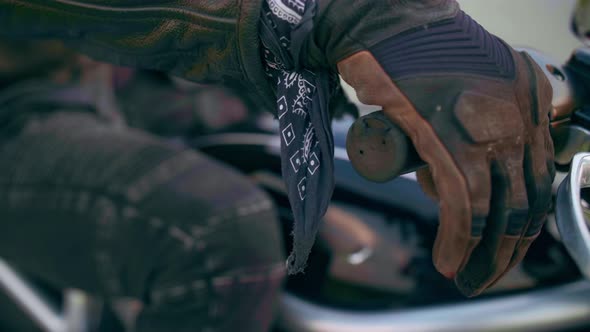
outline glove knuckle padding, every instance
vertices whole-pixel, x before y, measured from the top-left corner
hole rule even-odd
[[[551,111],[552,89],[550,84],[538,65],[525,53],[520,53],[517,58],[521,65],[522,69],[519,73],[518,82],[516,86],[517,98],[523,111],[529,110],[529,113],[523,112],[523,116],[528,132],[524,157],[524,165],[528,199],[530,204],[529,219],[529,225],[522,236],[531,237],[539,233],[551,205],[551,187],[555,172],[553,159],[554,155],[553,145],[549,130],[549,112]]]
[[[497,98],[479,93],[467,91],[461,94],[454,108],[456,117],[472,141],[478,143],[486,143],[517,136],[522,134],[524,129],[520,118],[520,112],[514,103],[508,102],[503,99]]]

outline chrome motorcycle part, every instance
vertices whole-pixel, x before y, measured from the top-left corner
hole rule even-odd
[[[552,137],[554,141],[555,153],[555,163],[560,166],[568,166],[571,162],[575,154],[584,151],[590,151],[590,131],[580,126],[568,122],[554,127],[552,130]]]
[[[590,281],[579,281],[564,285],[496,299],[483,299],[462,303],[420,309],[392,310],[367,313],[333,309],[307,302],[290,294],[283,294],[279,308],[279,320],[281,327],[287,331],[308,332],[392,332],[396,331],[413,332],[455,332],[488,331],[492,332],[513,331],[555,331],[584,325],[590,323]]]
[[[556,201],[556,211],[557,223],[563,243],[582,273],[586,278],[590,279],[590,233],[588,229],[588,224],[584,217],[581,198],[581,189],[590,187],[590,153],[579,153],[574,156],[571,167],[571,171],[567,178],[563,181],[558,190]]]
[[[66,325],[64,321],[61,317],[57,309],[41,296],[39,292],[30,285],[26,283],[24,278],[4,261],[0,259],[0,286],[29,316],[33,320],[46,332],[61,332],[66,331]]]
[[[13,299],[18,306],[22,310],[45,332],[83,332],[87,331],[98,323],[91,318],[97,319],[100,305],[93,302],[89,296],[81,291],[73,289],[64,290],[64,307],[63,312],[59,310],[57,305],[44,296],[39,290],[27,281],[27,279],[0,258],[0,288]]]

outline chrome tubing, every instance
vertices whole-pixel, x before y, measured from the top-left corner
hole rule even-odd
[[[12,268],[4,261],[0,258],[0,287],[34,322],[43,330],[47,332],[67,332],[66,323],[56,308],[53,307],[31,286]]]
[[[564,245],[582,273],[588,279],[590,279],[590,233],[584,215],[581,203],[581,198],[580,189],[590,187],[590,153],[578,153],[573,158],[569,174],[559,187],[556,202],[556,216],[558,229]]]
[[[483,299],[469,300],[460,304],[440,305],[415,309],[395,310],[376,312],[362,312],[332,309],[307,302],[290,294],[283,294],[280,305],[279,326],[289,332],[405,332],[455,332],[552,331],[575,327],[586,326],[590,323],[590,281],[583,280],[547,289],[534,291],[492,299]]]

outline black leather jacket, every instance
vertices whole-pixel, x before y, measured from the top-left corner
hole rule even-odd
[[[265,78],[259,54],[258,25],[261,0],[170,1],[154,0],[0,0],[0,33],[11,38],[57,38],[98,60],[116,64],[164,71],[199,82],[233,84],[237,82],[245,82],[261,96],[268,96],[266,103],[272,103],[270,89]]]
[[[98,60],[116,64],[165,71],[197,82],[210,83],[238,84],[252,90],[261,97],[261,101],[268,109],[274,109],[273,94],[264,73],[260,52],[258,25],[263,0],[224,0],[206,1],[172,0],[0,0],[0,34],[13,38],[57,38]],[[345,0],[316,0],[318,4],[314,19],[316,28],[303,51],[303,63],[313,66],[327,66],[384,38],[384,35],[393,34],[434,20],[452,16],[458,8],[455,0],[399,0],[377,1]]]

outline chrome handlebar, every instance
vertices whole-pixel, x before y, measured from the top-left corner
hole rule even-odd
[[[590,279],[590,234],[581,204],[581,189],[586,188],[590,188],[590,153],[579,153],[575,155],[571,164],[570,173],[560,185],[557,193],[556,204],[556,216],[558,228],[564,245],[582,273],[588,279]]]

